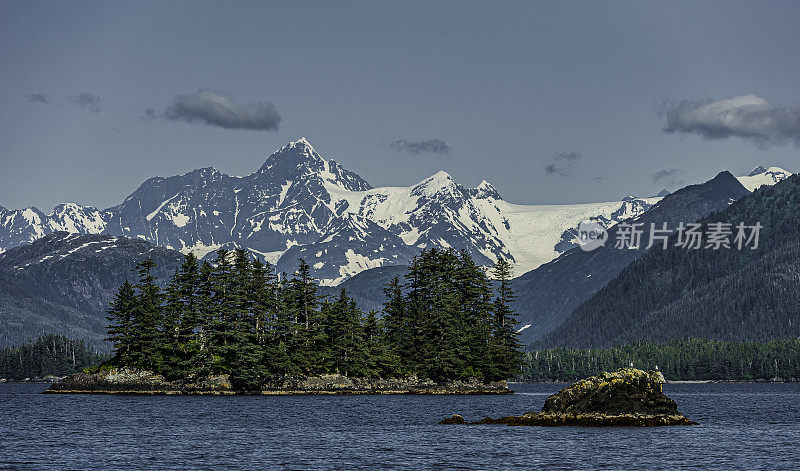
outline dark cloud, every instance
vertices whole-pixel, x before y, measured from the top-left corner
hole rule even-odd
[[[565,176],[569,174],[569,170],[563,167],[559,167],[554,164],[550,164],[545,166],[544,170],[547,175],[552,175]]]
[[[158,113],[153,109],[145,109],[144,118],[149,119],[161,118],[176,121],[182,121],[192,124],[203,124],[228,129],[257,130],[277,130],[281,121],[281,117],[272,103],[268,102],[255,102],[243,104],[237,104],[228,96],[218,92],[207,90],[200,90],[193,94],[176,96],[172,102],[162,113]]]
[[[556,160],[560,160],[575,161],[580,159],[582,155],[578,152],[573,152],[575,151],[571,152],[564,152],[560,153],[556,156]]]
[[[556,155],[553,160],[555,162],[564,162],[562,163],[552,163],[544,167],[544,171],[547,175],[560,176],[565,176],[572,175],[578,171],[580,167],[576,162],[582,157],[580,153],[572,151],[574,152],[561,152]]]
[[[718,99],[667,101],[662,104],[659,115],[667,120],[662,131],[669,133],[691,133],[700,135],[706,139],[722,139],[732,137],[738,137],[750,140],[760,147],[765,147],[771,144],[780,145],[793,140],[796,146],[800,146],[800,106],[774,104],[756,95],[750,94]]]
[[[27,100],[32,103],[37,103],[48,104],[52,101],[50,97],[47,93],[41,92],[36,92],[26,96]]]
[[[85,92],[72,97],[71,98],[72,103],[76,105],[82,109],[82,110],[87,111],[94,113],[98,113],[101,111],[100,104],[100,96],[91,93]]]
[[[592,181],[598,181],[603,180],[603,177],[601,176],[596,176],[591,178]]]
[[[400,139],[389,143],[389,146],[394,149],[401,152],[407,152],[413,154],[427,153],[442,154],[450,153],[451,149],[447,143],[440,139],[433,139],[421,141],[409,141],[404,139]]]
[[[656,172],[652,175],[652,182],[674,187],[677,186],[682,185],[685,181],[681,178],[682,172],[680,169],[673,168],[669,169],[663,169]]]

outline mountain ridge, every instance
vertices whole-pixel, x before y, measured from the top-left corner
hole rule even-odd
[[[407,264],[420,249],[434,247],[466,250],[480,265],[489,266],[500,256],[511,260],[520,272],[526,272],[554,259],[576,245],[571,231],[581,220],[592,219],[608,226],[645,212],[662,197],[626,198],[619,201],[570,205],[519,205],[506,202],[494,186],[484,180],[475,189],[462,186],[443,170],[409,187],[374,187],[333,160],[325,160],[304,137],[273,152],[255,172],[241,177],[230,176],[210,166],[170,177],[152,177],[143,183],[120,204],[104,210],[72,203],[60,204],[48,215],[35,208],[11,211],[0,207],[0,252],[60,230],[78,233],[99,233],[138,238],[202,258],[221,248],[244,248],[260,258],[276,265],[279,271],[293,272],[301,256],[312,268],[312,274],[326,285],[335,285],[364,270],[381,266]]]

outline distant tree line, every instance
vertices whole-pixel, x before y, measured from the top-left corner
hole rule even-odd
[[[29,378],[42,378],[49,375],[58,376],[64,376],[81,371],[86,367],[96,365],[106,360],[108,356],[99,353],[95,350],[90,348],[81,340],[75,340],[62,336],[49,334],[41,337],[23,346],[0,349],[0,378],[19,380]]]
[[[569,381],[629,366],[632,362],[636,368],[647,369],[658,368],[668,380],[751,380],[779,378],[784,379],[800,379],[800,338],[796,338],[758,342],[719,341],[696,338],[685,338],[671,341],[667,343],[641,342],[628,345],[593,349],[556,348],[526,352],[521,379],[528,381]]]
[[[308,265],[302,260],[294,276],[277,276],[271,265],[249,257],[244,250],[218,251],[215,263],[200,262],[190,253],[162,290],[152,275],[154,264],[150,259],[138,264],[138,283],[124,282],[109,309],[109,340],[114,343],[113,365],[151,370],[170,378],[200,377],[211,374],[228,373],[235,388],[252,389],[286,378],[338,372],[353,377],[400,377],[414,374],[437,381],[474,378],[484,381],[507,379],[518,374],[522,359],[515,328],[515,316],[508,306],[514,295],[509,288],[510,265],[501,259],[493,270],[499,286],[495,295],[488,276],[465,252],[430,249],[415,257],[403,282],[396,278],[384,289],[387,297],[382,317],[373,311],[364,314],[344,289],[334,298],[320,298]]]

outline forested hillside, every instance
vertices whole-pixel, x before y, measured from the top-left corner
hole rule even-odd
[[[690,336],[722,340],[746,340],[761,341],[800,336],[800,177],[794,176],[771,187],[763,187],[739,200],[726,209],[707,217],[702,223],[761,224],[758,249],[706,249],[692,250],[676,246],[676,235],[671,237],[667,251],[656,246],[630,265],[605,287],[578,307],[564,323],[534,345],[534,349],[559,346],[580,347],[601,347],[641,341],[663,341]]]

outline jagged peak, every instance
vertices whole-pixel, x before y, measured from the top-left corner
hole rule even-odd
[[[262,172],[279,164],[303,165],[310,162],[317,166],[325,166],[327,162],[314,148],[304,136],[298,140],[292,141],[269,156],[261,168]]]
[[[496,188],[492,184],[485,180],[482,180],[480,184],[476,188],[477,197],[482,198],[492,198],[502,200],[502,198]]]
[[[291,141],[288,145],[290,147],[294,147],[298,146],[307,147],[313,150],[314,150],[314,148],[307,139],[306,137],[300,137],[299,139],[295,141]]]
[[[753,176],[765,173],[767,169],[761,165],[757,165],[747,176]]]
[[[297,152],[304,157],[312,160],[326,162],[326,160],[322,157],[305,137],[301,137],[300,139],[291,142],[279,150],[278,153],[284,152],[290,150]]]
[[[305,137],[303,137],[284,146],[269,156],[263,165],[255,175],[270,174],[284,180],[290,180],[312,178],[318,178],[326,182],[350,191],[361,191],[373,188],[358,175],[346,169],[332,159],[328,161],[318,153]]]

